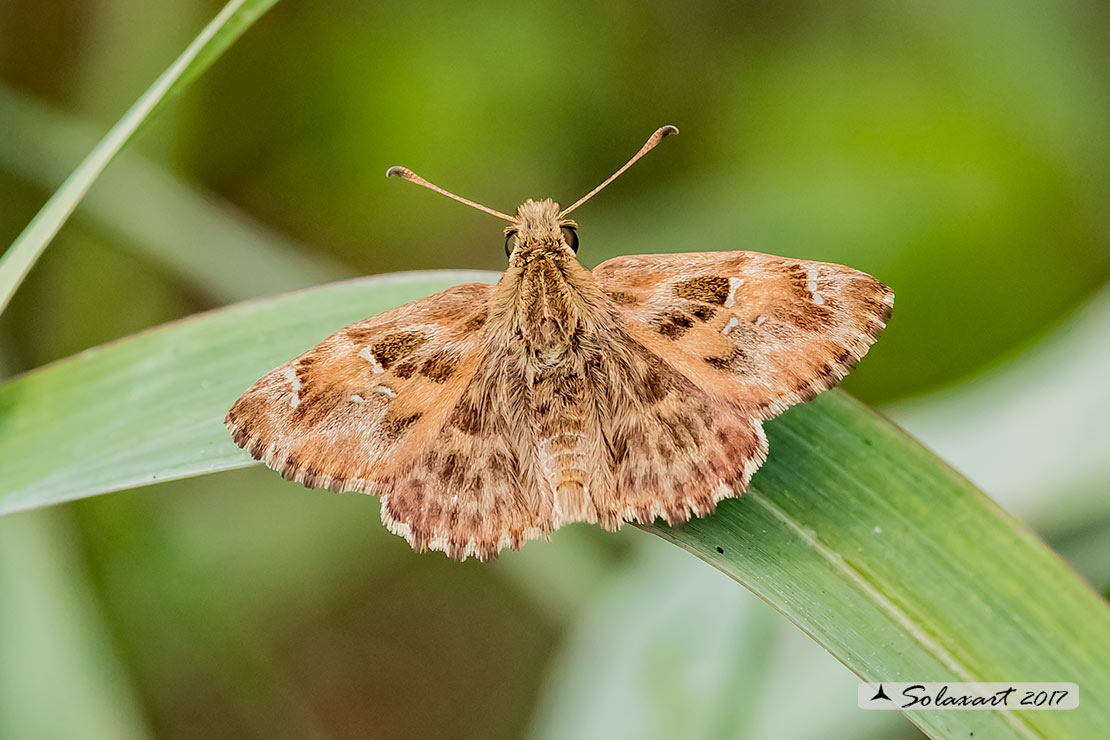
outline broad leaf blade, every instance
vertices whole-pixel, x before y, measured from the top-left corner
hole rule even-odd
[[[1110,731],[1110,709],[1098,699],[1110,695],[1110,609],[1064,564],[1025,529],[917,443],[845,395],[834,390],[768,424],[772,454],[745,497],[723,503],[716,515],[673,528],[653,529],[748,586],[799,625],[857,673],[873,680],[1075,681],[1082,689],[1080,709],[1068,712],[916,712],[909,715],[934,737],[1103,737]],[[241,466],[251,461],[231,443],[221,423],[226,408],[255,378],[348,322],[462,281],[495,277],[489,273],[418,273],[361,279],[236,306],[163,327],[31,373],[0,386],[0,514],[160,480]]]
[[[21,282],[102,171],[157,109],[187,86],[278,0],[230,0],[220,12],[146,91],[69,176],[0,259],[0,313],[4,309]]]

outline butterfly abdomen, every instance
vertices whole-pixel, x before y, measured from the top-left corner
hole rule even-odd
[[[597,451],[593,443],[597,436],[597,424],[588,383],[582,372],[581,363],[572,361],[554,367],[542,366],[533,368],[528,401],[531,414],[531,423],[537,442],[538,461],[553,497],[553,509],[562,521],[597,521],[597,513],[590,496],[600,484],[596,479],[598,466]]]

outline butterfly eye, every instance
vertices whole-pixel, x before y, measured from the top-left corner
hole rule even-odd
[[[576,254],[578,250],[579,244],[578,236],[575,228],[568,226],[562,226],[561,229],[562,235],[568,247]]]
[[[505,252],[507,257],[510,257],[514,247],[514,239],[517,233],[515,230],[506,231],[505,244]]]

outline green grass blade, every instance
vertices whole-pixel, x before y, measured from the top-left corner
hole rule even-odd
[[[114,157],[159,107],[181,91],[202,72],[248,28],[278,0],[231,0],[123,116],[64,182],[0,259],[0,313],[5,308],[21,282],[95,180]]]
[[[1102,737],[1110,730],[1110,708],[1098,698],[1110,695],[1110,610],[1066,565],[1018,523],[914,441],[843,393],[832,391],[768,424],[772,454],[744,498],[723,503],[716,515],[675,528],[652,528],[740,581],[793,620],[855,672],[871,680],[1076,681],[1081,687],[1081,709],[1065,712],[917,712],[910,717],[935,737]],[[240,305],[185,320],[77,356],[0,385],[0,514],[162,480],[247,465],[252,461],[231,443],[221,423],[225,410],[254,379],[346,323],[461,281],[493,279],[493,274],[452,272],[364,278]]]
[[[1110,695],[1110,608],[1062,560],[1019,523],[907,435],[842,392],[829,392],[767,424],[771,456],[743,498],[723,502],[715,515],[674,528],[658,526],[651,530],[709,562],[768,601],[862,678],[872,681],[1067,681],[1080,684],[1080,708],[1073,711],[956,712],[918,711],[906,714],[932,737],[1087,738],[1110,736],[1110,705],[1100,699]]]
[[[155,263],[222,304],[299,289],[353,276],[351,269],[269,228],[218,196],[189,183],[132,149],[120,152],[79,205],[74,215],[105,231],[119,246]],[[77,161],[95,146],[98,136],[94,127],[80,118],[58,111],[0,84],[0,118],[4,123],[4,136],[0,136],[0,168],[49,192],[63,180]]]

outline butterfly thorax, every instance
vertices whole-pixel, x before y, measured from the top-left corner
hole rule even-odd
[[[528,200],[518,208],[518,220],[506,230],[512,246],[508,268],[498,284],[491,312],[492,324],[500,329],[508,341],[519,343],[520,349],[541,365],[556,365],[577,359],[583,338],[594,334],[614,319],[605,306],[604,295],[597,286],[591,273],[578,262],[564,235],[563,228],[574,226],[574,222],[559,217],[559,205],[551,200],[538,201]]]

